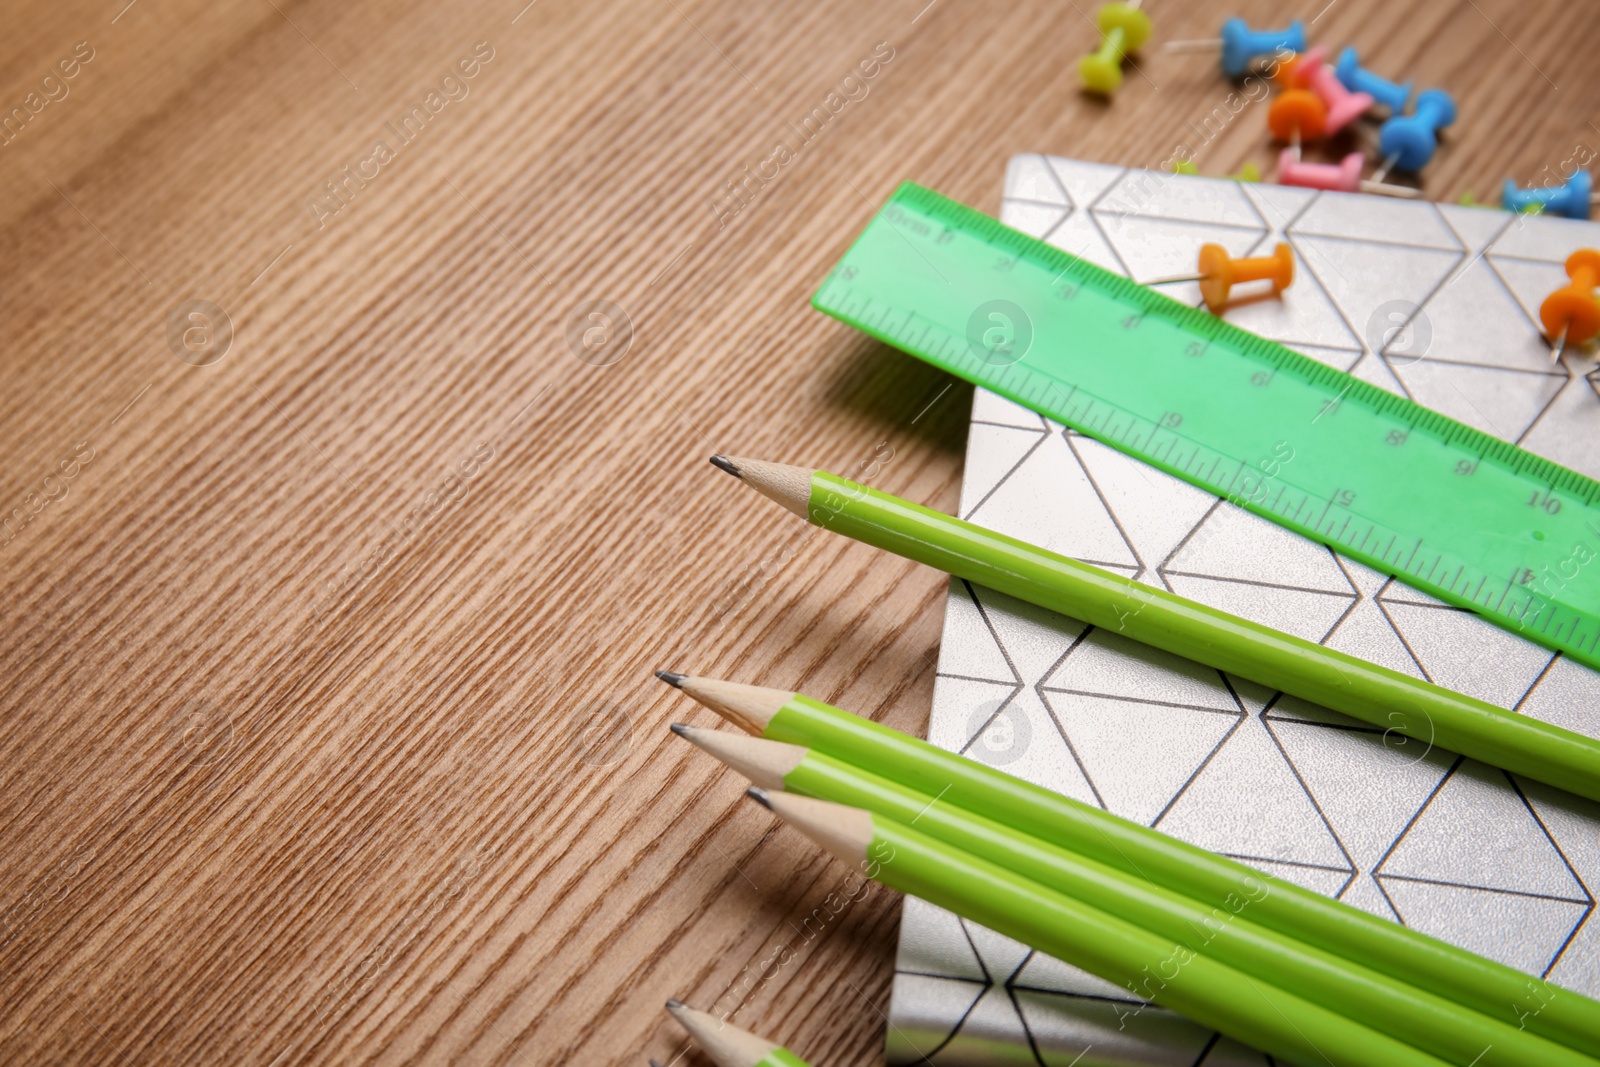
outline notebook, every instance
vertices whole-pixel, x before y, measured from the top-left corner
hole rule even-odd
[[[1600,807],[960,581],[950,583],[930,728],[932,742],[1583,993],[1600,996]],[[1146,171],[1026,154],[1009,162],[1001,218],[1009,225],[1140,281],[1193,272],[1200,244],[1218,242],[1234,256],[1266,253],[1283,240],[1295,251],[1296,282],[1282,296],[1228,311],[1228,320],[1591,476],[1600,476],[1600,378],[1592,354],[1571,351],[1553,368],[1537,323],[1539,302],[1567,280],[1562,263],[1578,247],[1600,247],[1600,224],[1475,208]],[[974,397],[959,513],[963,518],[1566,728],[1600,736],[1600,675],[979,388]],[[906,899],[887,1035],[890,1063],[1262,1067],[1270,1058],[1156,1007],[1129,1014],[1129,992],[918,900]],[[1195,284],[1165,286],[1174,298],[1200,304]]]

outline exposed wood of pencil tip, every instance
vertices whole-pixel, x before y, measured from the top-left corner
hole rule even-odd
[[[666,1010],[684,1028],[707,1055],[720,1067],[753,1067],[780,1046],[775,1043],[736,1027],[711,1014],[693,1009],[675,999],[667,1001]]]
[[[800,467],[732,456],[715,455],[710,459],[713,465],[731,474],[800,517],[808,519],[811,479],[814,471]]]
[[[873,816],[865,810],[783,792],[770,792],[754,787],[747,791],[751,797],[820,845],[834,856],[850,864],[859,864],[865,861],[874,836]]]
[[[710,729],[698,728],[684,724],[673,724],[672,731],[712,756],[762,789],[783,791],[785,776],[795,769],[809,751],[803,746]]]
[[[668,671],[656,671],[657,677],[679,689],[723,718],[751,734],[761,734],[778,711],[796,695],[794,691],[786,691],[676,673]]]

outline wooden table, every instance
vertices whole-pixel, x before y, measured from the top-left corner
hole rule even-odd
[[[741,798],[743,785],[664,730],[711,717],[649,677],[658,665],[793,687],[921,731],[929,707],[945,582],[937,575],[808,529],[705,465],[713,450],[816,463],[946,509],[956,501],[970,390],[809,310],[808,294],[896,183],[909,177],[993,212],[1006,159],[1020,150],[1154,166],[1188,143],[1206,174],[1272,162],[1261,103],[1206,126],[1229,92],[1211,58],[1152,52],[1109,107],[1078,94],[1073,63],[1095,38],[1088,5],[1036,3],[996,12],[959,0],[781,5],[480,0],[435,5],[234,0],[63,0],[13,12],[3,42],[0,229],[4,242],[3,532],[4,716],[0,720],[0,1062],[277,1064],[339,1061],[536,1064],[674,1061],[686,1046],[658,1008],[668,995],[725,1011],[826,1065],[880,1059],[899,912],[893,893],[872,890],[836,914],[824,902],[850,874]],[[1600,67],[1573,59],[1596,39],[1600,9],[1574,3],[1334,1],[1316,17],[1315,37],[1360,45],[1370,66],[1452,89],[1463,114],[1425,180],[1436,199],[1548,175],[1599,141]],[[1210,36],[1230,6],[1153,3],[1158,39]],[[1275,4],[1237,10],[1258,25],[1288,18]]]

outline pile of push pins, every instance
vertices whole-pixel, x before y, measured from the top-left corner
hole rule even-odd
[[[1243,79],[1262,67],[1281,90],[1268,109],[1267,125],[1274,140],[1285,145],[1278,162],[1279,183],[1346,192],[1362,191],[1398,196],[1418,196],[1418,190],[1382,181],[1392,171],[1418,172],[1430,162],[1438,146],[1438,131],[1456,121],[1456,107],[1448,92],[1432,88],[1413,95],[1412,83],[1396,84],[1362,67],[1355,49],[1346,47],[1331,64],[1325,46],[1307,47],[1303,23],[1295,21],[1285,30],[1251,30],[1242,19],[1229,18],[1216,39],[1167,43],[1167,51],[1219,50],[1223,72],[1229,79]],[[1102,39],[1098,50],[1080,61],[1080,76],[1086,90],[1108,96],[1121,85],[1121,63],[1148,41],[1154,27],[1136,0],[1103,4],[1096,16]],[[1380,162],[1371,179],[1364,179],[1365,153],[1353,150],[1334,163],[1307,162],[1301,157],[1304,145],[1326,141],[1370,118],[1382,120],[1375,136]]]
[[[1431,161],[1438,147],[1439,131],[1453,124],[1458,114],[1451,94],[1435,87],[1414,93],[1412,81],[1397,84],[1361,66],[1357,50],[1347,46],[1330,65],[1325,47],[1307,48],[1304,24],[1297,20],[1282,30],[1253,30],[1240,18],[1225,20],[1219,38],[1166,43],[1168,52],[1219,51],[1224,76],[1236,81],[1264,69],[1283,90],[1269,108],[1267,123],[1274,140],[1286,145],[1279,158],[1278,180],[1283,183],[1327,190],[1416,197],[1419,190],[1382,181],[1393,171],[1417,173]],[[1102,38],[1098,48],[1079,62],[1080,79],[1086,91],[1109,97],[1123,83],[1122,64],[1152,38],[1153,24],[1138,0],[1102,4],[1095,19]],[[1563,184],[1521,188],[1510,178],[1504,183],[1500,206],[1512,212],[1552,214],[1575,219],[1590,219],[1593,204],[1599,200],[1588,172],[1576,168]],[[1362,152],[1351,152],[1330,163],[1305,162],[1302,157],[1303,145],[1327,140],[1365,120],[1382,120],[1376,132],[1378,166],[1370,179],[1363,178],[1366,160]],[[1180,172],[1198,173],[1191,162],[1178,161]],[[1253,164],[1235,178],[1255,180]],[[1468,195],[1460,202],[1482,207]]]
[[[1225,20],[1219,39],[1168,42],[1166,51],[1220,51],[1223,75],[1235,81],[1264,73],[1280,90],[1268,109],[1267,124],[1273,140],[1283,145],[1277,165],[1278,183],[1328,191],[1418,197],[1420,190],[1383,181],[1394,170],[1416,174],[1434,158],[1441,130],[1455,122],[1458,110],[1450,94],[1436,87],[1414,93],[1412,81],[1397,84],[1361,66],[1357,51],[1347,46],[1330,64],[1325,46],[1307,47],[1304,25],[1298,20],[1282,30],[1253,30],[1240,18]],[[1569,284],[1550,294],[1540,307],[1540,320],[1555,362],[1568,345],[1585,344],[1600,335],[1600,251],[1582,248],[1566,260]],[[1279,295],[1294,281],[1293,254],[1287,244],[1279,244],[1272,256],[1234,259],[1218,244],[1201,247],[1197,274],[1151,280],[1151,285],[1198,281],[1203,301],[1215,315],[1229,307],[1233,285],[1257,280],[1268,284],[1250,300]],[[1122,63],[1150,40],[1154,26],[1138,0],[1102,4],[1095,20],[1102,37],[1098,48],[1079,62],[1080,79],[1087,91],[1108,97],[1122,85]],[[1507,179],[1500,204],[1508,211],[1588,219],[1596,197],[1589,173],[1577,168],[1563,185],[1522,189]],[[1351,129],[1370,142],[1375,121],[1377,167],[1370,178],[1364,177],[1367,153],[1354,149],[1332,163],[1303,160],[1304,145],[1327,141]],[[1255,166],[1248,164],[1232,177],[1246,181],[1260,180]],[[1193,162],[1180,160],[1172,164],[1179,173],[1198,174]]]

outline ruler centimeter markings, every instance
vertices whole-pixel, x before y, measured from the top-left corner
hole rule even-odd
[[[813,306],[869,334],[1444,600],[1595,668],[1600,661],[1600,483],[1039,241],[921,186],[906,182],[873,219],[812,298]]]

